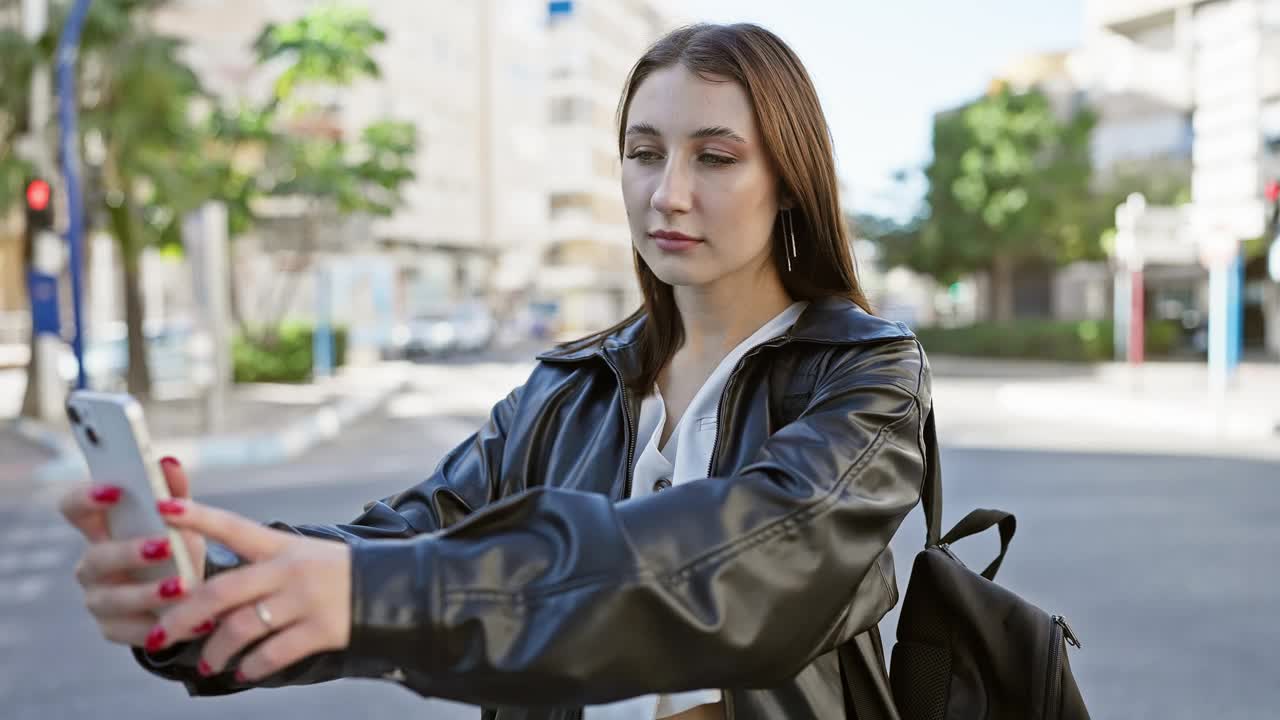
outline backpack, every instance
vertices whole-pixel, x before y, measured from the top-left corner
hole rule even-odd
[[[848,707],[857,720],[1088,720],[1089,716],[1068,661],[1067,645],[1082,646],[1064,617],[1047,613],[993,581],[1017,529],[1014,515],[995,509],[975,509],[941,537],[941,482],[934,416],[931,409],[924,428],[927,457],[926,477],[922,495],[927,527],[926,547],[916,556],[901,611],[889,671],[886,675],[878,632],[863,633],[840,648]],[[951,552],[950,544],[994,527],[999,530],[1001,553],[980,574],[970,570]]]

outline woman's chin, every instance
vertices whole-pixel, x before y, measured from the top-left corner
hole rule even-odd
[[[704,273],[697,273],[686,267],[671,267],[664,262],[663,266],[650,265],[650,269],[659,280],[674,287],[695,286],[706,284],[709,280]]]

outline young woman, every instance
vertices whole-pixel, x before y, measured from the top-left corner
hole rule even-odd
[[[351,677],[386,677],[422,694],[482,705],[488,718],[829,718],[855,716],[841,679],[857,662],[884,663],[875,624],[898,598],[888,541],[919,498],[933,448],[929,375],[922,347],[904,326],[873,317],[859,288],[840,206],[828,129],[810,78],[793,52],[776,36],[754,25],[700,25],[675,31],[655,44],[634,66],[619,107],[622,184],[644,307],[616,327],[544,354],[529,379],[495,407],[487,424],[447,455],[425,482],[369,507],[349,526],[268,526],[186,499],[187,479],[174,460],[161,463],[177,498],[159,508],[192,541],[206,581],[196,587],[130,584],[126,572],[161,554],[154,543],[108,541],[101,528],[112,488],[78,488],[64,498],[64,514],[92,540],[76,573],[106,638],[133,646],[143,665],[201,695]]]

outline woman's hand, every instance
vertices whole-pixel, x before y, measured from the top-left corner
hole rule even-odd
[[[124,490],[116,485],[85,485],[73,486],[59,501],[60,510],[66,520],[84,535],[89,544],[76,567],[75,576],[84,591],[85,604],[107,640],[141,648],[160,613],[190,590],[176,576],[157,582],[139,582],[131,577],[131,571],[140,570],[167,560],[174,551],[166,537],[116,541],[110,538],[107,520],[108,510],[121,499]],[[190,494],[187,479],[175,459],[165,458],[161,463],[173,497],[185,498]],[[197,534],[186,532],[182,537],[191,556],[197,579],[203,576],[205,540]]]
[[[248,561],[244,566],[217,574],[169,609],[147,636],[147,649],[153,652],[200,634],[201,625],[213,619],[217,627],[204,646],[198,669],[203,676],[226,671],[228,662],[252,643],[264,641],[240,661],[236,676],[242,683],[264,678],[312,654],[347,648],[350,636],[351,550],[345,543],[315,539],[272,529],[230,512],[184,500],[158,503],[170,526],[195,532],[226,546]]]

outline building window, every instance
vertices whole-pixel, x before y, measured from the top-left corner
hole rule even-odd
[[[552,193],[550,197],[550,206],[553,217],[563,212],[575,210],[588,210],[592,207],[592,203],[590,195],[583,193]]]
[[[550,122],[554,125],[570,125],[586,120],[588,115],[588,107],[587,102],[584,98],[574,97],[558,97],[551,100]]]
[[[548,2],[548,17],[553,20],[562,17],[567,17],[573,13],[573,4],[572,0],[552,0]]]

